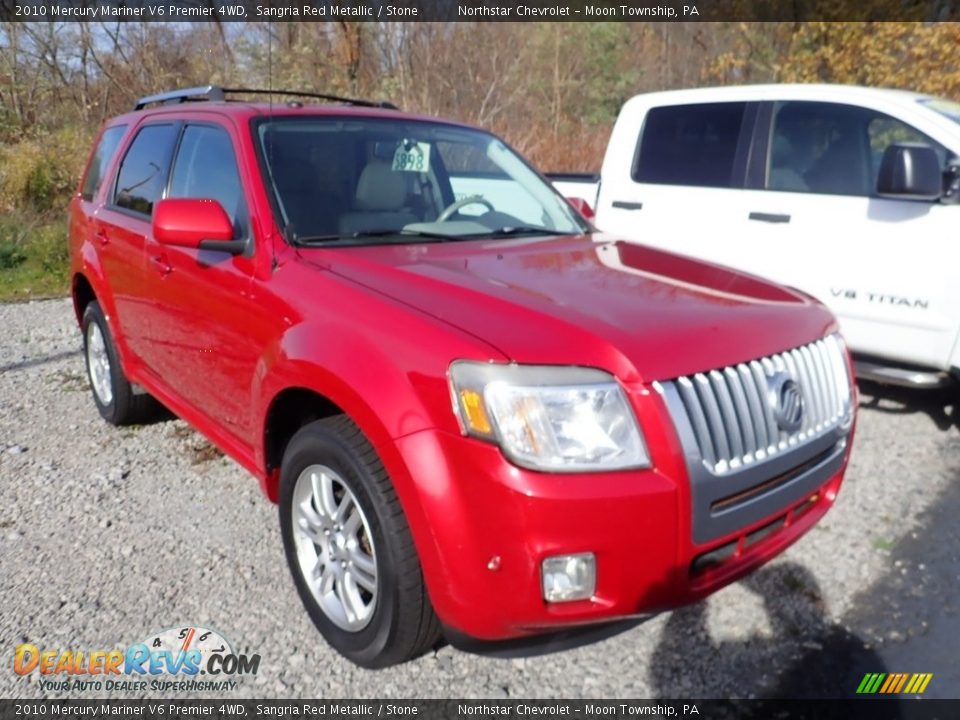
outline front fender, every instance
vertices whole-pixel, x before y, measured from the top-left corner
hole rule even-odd
[[[437,505],[438,478],[447,477],[445,458],[434,456],[434,463],[419,457],[419,468],[411,467],[398,449],[395,441],[433,427],[460,435],[452,410],[445,372],[453,359],[505,360],[501,354],[481,341],[424,315],[412,314],[410,308],[387,306],[360,325],[338,318],[302,323],[287,330],[270,345],[258,364],[254,382],[254,398],[258,398],[259,437],[263,437],[272,401],[287,388],[300,388],[314,391],[340,408],[360,427],[379,455],[395,489],[416,546],[431,596],[444,597],[436,581],[446,576],[436,535],[425,508]],[[260,474],[263,491],[272,501],[278,498],[278,472],[268,472],[265,443],[256,447],[256,465],[265,470]]]
[[[252,404],[259,422],[257,437],[263,438],[270,409],[274,399],[286,389],[301,388],[315,392],[336,405],[357,424],[374,447],[381,447],[394,440],[428,428],[459,432],[452,410],[446,376],[449,365],[455,359],[506,360],[501,354],[486,343],[430,317],[411,312],[411,308],[385,304],[379,312],[367,314],[363,324],[344,317],[328,315],[322,319],[305,321],[289,328],[269,344],[257,365],[252,386]],[[264,489],[269,498],[276,497],[275,478],[269,477],[265,445],[259,442],[254,452],[257,466],[263,469]]]

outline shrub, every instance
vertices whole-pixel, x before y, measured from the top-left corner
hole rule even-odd
[[[24,139],[17,143],[0,148],[0,212],[22,211],[37,213],[44,213],[64,208],[76,186],[90,145],[89,133],[82,129],[71,126],[42,136]]]
[[[17,245],[11,242],[2,242],[0,245],[0,270],[12,269],[22,264],[28,258]]]

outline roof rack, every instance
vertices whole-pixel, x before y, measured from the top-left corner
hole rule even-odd
[[[299,91],[240,88],[224,88],[213,85],[182,89],[140,98],[135,105],[134,110],[139,111],[151,104],[176,104],[193,101],[206,101],[221,102],[226,101],[229,94],[280,95],[319,99],[356,106],[391,109],[399,109],[396,105],[383,101],[371,101],[334,95]]]

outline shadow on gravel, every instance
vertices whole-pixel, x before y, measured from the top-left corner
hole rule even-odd
[[[775,563],[742,580],[740,585],[761,597],[773,634],[732,641],[715,641],[708,632],[705,602],[671,614],[651,663],[651,681],[660,697],[717,697],[753,695],[766,698],[850,698],[866,673],[933,673],[932,681],[924,693],[924,700],[960,698],[960,666],[956,661],[956,642],[960,635],[960,602],[956,592],[960,579],[960,440],[952,436],[943,449],[953,483],[948,484],[928,510],[920,516],[917,531],[906,533],[886,555],[887,572],[855,595],[851,610],[845,614],[840,625],[828,619],[819,584],[806,568],[795,563]],[[855,706],[840,705],[838,720],[854,720],[862,710],[871,720],[924,716],[914,695],[877,695],[874,702]],[[729,668],[701,677],[692,676],[689,658],[698,658],[695,667]],[[825,704],[819,720],[827,720],[835,708]]]
[[[0,373],[12,372],[42,365],[58,361],[67,358],[76,356],[82,354],[79,348],[75,350],[65,351],[42,356],[4,365],[0,365]]]
[[[761,597],[772,631],[772,636],[758,636],[737,640],[714,641],[708,630],[705,602],[675,612],[670,616],[651,663],[651,679],[657,696],[670,698],[695,696],[719,697],[751,695],[769,699],[854,698],[859,683],[866,673],[888,673],[881,656],[859,637],[827,619],[820,588],[814,576],[803,566],[793,563],[781,563],[763,568],[741,581],[741,585]],[[690,677],[689,658],[697,658],[696,667],[716,667],[716,672],[706,677]],[[883,703],[884,718],[900,718],[897,699],[893,697]],[[842,718],[850,720],[852,709],[844,706]],[[824,707],[824,719],[831,717],[829,707]]]
[[[930,416],[941,431],[948,431],[953,428],[960,429],[960,388],[949,388],[941,390],[921,390],[883,385],[867,381],[861,380],[857,382],[861,394],[859,407],[873,409],[884,413],[904,415],[922,412]]]

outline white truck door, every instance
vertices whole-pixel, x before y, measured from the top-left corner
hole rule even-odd
[[[960,325],[960,243],[955,239],[960,207],[933,202],[878,198],[875,194],[879,166],[884,150],[894,142],[922,142],[934,147],[944,163],[951,154],[945,147],[911,125],[874,109],[837,103],[790,101],[772,105],[770,133],[760,142],[763,167],[747,181],[756,188],[743,191],[739,226],[747,226],[740,244],[751,257],[742,267],[808,292],[826,304],[837,314],[850,347],[858,353],[939,369],[947,369]]]
[[[731,265],[737,262],[737,234],[743,223],[737,210],[739,196],[742,192],[749,140],[759,103],[737,102],[717,102],[668,105],[649,107],[641,96],[628,102],[618,118],[602,168],[596,223],[604,232],[673,251]]]

